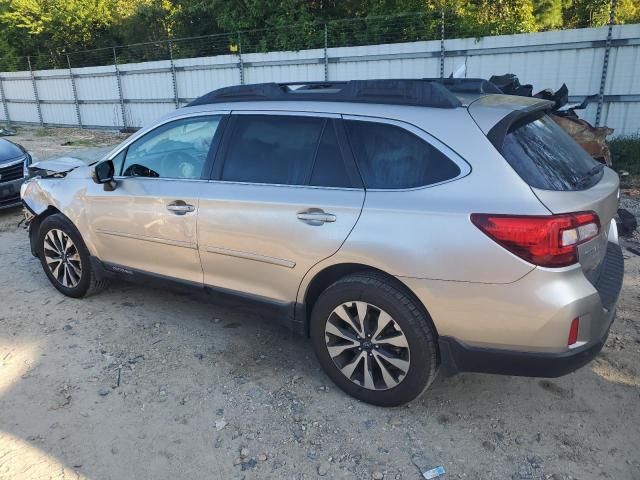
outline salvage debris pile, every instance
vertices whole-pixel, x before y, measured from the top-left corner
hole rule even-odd
[[[581,104],[569,104],[568,88],[565,83],[556,91],[545,89],[533,95],[533,86],[529,84],[522,85],[514,74],[506,74],[504,75],[495,75],[490,78],[490,82],[494,84],[505,94],[540,98],[554,102],[551,117],[589,153],[596,160],[612,167],[611,153],[606,143],[606,137],[613,133],[613,129],[606,127],[594,127],[588,122],[578,117],[576,110],[584,110],[590,102],[597,100],[598,95],[587,96]]]

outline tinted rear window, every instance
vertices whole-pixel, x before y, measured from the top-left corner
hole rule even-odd
[[[544,115],[532,121],[518,126],[506,135],[502,151],[503,156],[519,175],[532,187],[548,190],[562,191],[583,190],[591,187],[599,181],[602,175],[602,170],[599,163],[592,159],[583,148],[579,145],[557,124],[548,116]]]
[[[418,187],[439,183],[457,177],[460,173],[460,168],[436,148],[405,129],[389,124],[361,121],[347,121],[346,123],[351,145],[367,188],[380,189],[398,189]]]
[[[291,185],[304,185],[315,155],[325,121],[321,118],[298,116],[238,115],[225,156],[221,179],[227,181]]]

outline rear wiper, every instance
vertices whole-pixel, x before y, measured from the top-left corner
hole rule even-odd
[[[585,182],[594,176],[598,174],[603,170],[605,165],[603,164],[599,163],[593,167],[578,179],[577,182],[578,186],[583,186]]]

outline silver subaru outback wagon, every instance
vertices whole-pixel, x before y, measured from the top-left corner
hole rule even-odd
[[[104,159],[90,166],[44,161],[33,166],[34,177],[21,190],[30,226],[31,249],[55,288],[73,298],[96,293],[111,277],[176,282],[224,297],[241,297],[260,307],[265,317],[284,322],[310,339],[318,359],[328,376],[343,390],[364,402],[385,406],[401,405],[421,395],[438,373],[479,372],[556,378],[583,366],[599,353],[608,335],[622,283],[623,261],[614,218],[619,198],[619,177],[610,169],[594,161],[546,115],[550,101],[501,95],[485,80],[378,80],[299,84],[261,84],[222,88],[203,96],[126,140]]]

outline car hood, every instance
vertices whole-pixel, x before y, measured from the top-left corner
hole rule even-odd
[[[18,161],[23,158],[26,152],[21,146],[5,139],[0,138],[0,164],[4,164],[11,163]]]
[[[29,170],[36,175],[47,176],[51,175],[68,173],[69,172],[80,167],[85,167],[86,163],[79,159],[72,157],[61,157],[52,160],[48,160],[37,162],[29,166]]]

